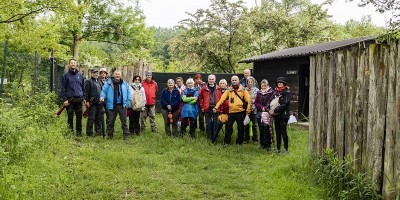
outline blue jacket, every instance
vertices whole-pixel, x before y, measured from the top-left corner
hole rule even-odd
[[[61,93],[63,101],[66,101],[67,99],[75,97],[76,98],[85,96],[84,95],[84,91],[85,93],[84,86],[84,80],[82,75],[78,70],[75,74],[70,68],[69,71],[64,74],[62,78],[62,84]]]
[[[189,117],[196,119],[198,114],[199,106],[199,105],[196,100],[193,99],[193,97],[198,97],[199,95],[199,94],[198,90],[194,87],[195,88],[186,88],[186,90],[184,90],[182,95],[182,99],[184,103],[182,108],[181,115],[182,118]]]
[[[163,89],[160,97],[162,109],[167,110],[167,105],[171,105],[172,109],[172,111],[179,110],[179,105],[181,100],[181,96],[179,91],[175,86],[174,89],[173,88],[172,92],[169,92],[168,88]]]
[[[107,108],[111,110],[114,108],[114,95],[113,78],[109,78],[106,83],[102,88],[101,94],[101,98],[103,98],[105,99]],[[126,108],[130,106],[131,97],[130,90],[129,86],[126,81],[122,80],[121,88],[122,92],[123,107]]]

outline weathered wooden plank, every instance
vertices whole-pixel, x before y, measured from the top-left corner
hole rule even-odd
[[[371,45],[370,51],[370,63],[371,69],[370,84],[370,99],[371,107],[375,107],[375,112],[370,112],[369,116],[371,120],[368,121],[369,125],[373,131],[371,134],[372,144],[372,156],[371,158],[373,166],[372,173],[373,182],[374,182],[379,192],[381,191],[382,181],[382,175],[383,149],[385,126],[385,122],[387,91],[387,72],[388,70],[386,60],[387,47],[383,45]]]
[[[396,106],[396,127],[395,138],[394,159],[394,174],[395,180],[394,178],[395,183],[397,196],[396,198],[399,199],[400,197],[400,46],[398,43],[397,50],[397,58],[395,62],[396,64]]]
[[[320,54],[316,56],[317,60],[316,73],[316,91],[315,95],[316,99],[316,106],[317,110],[316,115],[316,132],[317,130],[316,138],[316,142],[317,152],[319,155],[321,154],[323,149],[322,146],[322,114],[321,110],[322,100],[321,93],[322,95],[322,82],[321,78],[322,70],[322,57],[324,57]]]
[[[335,151],[337,152],[338,158],[343,159],[344,153],[344,111],[343,100],[345,88],[344,87],[344,81],[345,77],[343,71],[344,67],[345,57],[344,53],[341,51],[335,52],[336,56],[336,80],[337,80],[335,85],[336,115],[336,123],[335,121],[336,129],[336,138]]]
[[[365,97],[366,91],[364,79],[365,80],[365,76],[366,61],[365,63],[366,55],[366,50],[360,48],[358,52],[358,63],[356,67],[356,75],[357,77],[355,81],[355,89],[356,93],[355,100],[355,111],[354,115],[355,119],[354,136],[353,151],[354,167],[359,170],[361,170],[362,151],[363,145],[362,146],[363,134],[363,128],[365,123],[364,118],[365,113],[364,106]]]
[[[346,74],[345,85],[346,90],[345,91],[345,95],[346,93],[344,100],[345,104],[344,108],[345,108],[345,142],[345,155],[351,155],[352,160],[354,160],[354,157],[352,155],[353,144],[354,126],[354,119],[353,115],[354,103],[354,85],[353,81],[355,76],[355,59],[353,56],[354,50],[355,52],[358,48],[354,47],[350,50],[346,51],[345,74]]]
[[[310,70],[309,91],[310,96],[309,101],[309,128],[308,147],[308,151],[311,153],[316,152],[315,146],[316,140],[316,131],[315,120],[316,112],[314,111],[316,107],[315,102],[315,98],[316,68],[316,57],[314,56],[310,56]]]
[[[369,49],[369,45],[365,50],[365,58],[361,61],[364,63],[365,67],[364,88],[364,90],[362,90],[364,94],[364,101],[363,106],[364,112],[363,121],[364,125],[363,125],[362,146],[362,150],[361,154],[362,158],[361,162],[362,164],[362,169],[364,173],[369,172],[370,168],[369,161],[369,154],[367,153],[370,153],[369,149],[369,142],[370,138],[368,137],[369,131],[369,127],[368,125],[370,104],[369,103],[369,97],[370,77],[370,73],[371,73],[369,61],[370,47]]]
[[[335,145],[336,128],[335,124],[336,122],[336,108],[336,102],[332,95],[335,91],[336,75],[336,69],[335,62],[336,58],[334,53],[330,53],[328,71],[328,87],[327,96],[328,94],[327,101],[327,108],[328,106],[327,115],[328,119],[326,129],[327,127],[326,133],[327,131],[327,143],[326,147],[329,148],[333,149]]]
[[[322,89],[321,93],[322,103],[321,107],[322,109],[322,131],[321,129],[322,137],[322,143],[323,149],[326,149],[327,145],[327,134],[328,114],[327,116],[328,108],[327,109],[328,102],[328,95],[329,97],[328,90],[328,77],[329,61],[329,57],[330,57],[329,53],[325,53],[323,54],[322,67],[322,72],[321,76],[322,80]]]
[[[396,91],[396,66],[395,59],[396,61],[397,51],[396,44],[392,43],[390,46],[389,56],[384,60],[388,60],[388,89],[386,109],[386,124],[385,143],[385,147],[383,167],[384,171],[382,192],[384,199],[394,199],[395,194],[394,191],[395,186],[394,177],[394,152],[396,125]]]

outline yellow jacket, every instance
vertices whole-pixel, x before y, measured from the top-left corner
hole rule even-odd
[[[243,108],[243,102],[242,100],[244,95],[244,101],[248,102],[246,110],[246,114],[250,114],[251,110],[251,99],[250,95],[247,91],[243,89],[242,85],[239,84],[239,88],[237,91],[237,96],[234,91],[232,87],[229,87],[224,93],[215,107],[217,109],[221,106],[226,99],[228,99],[229,105],[229,113],[235,113],[242,112],[246,109]]]

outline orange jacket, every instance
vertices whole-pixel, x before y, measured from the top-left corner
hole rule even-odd
[[[229,113],[236,113],[246,111],[247,114],[250,114],[251,110],[251,101],[250,94],[244,89],[243,89],[242,85],[239,85],[239,89],[236,91],[238,95],[236,95],[232,87],[229,87],[224,93],[221,97],[221,98],[218,102],[215,108],[218,109],[223,103],[226,99],[228,99],[229,105]],[[243,100],[242,102],[243,97],[246,102],[248,102],[247,107],[248,108],[243,108]]]

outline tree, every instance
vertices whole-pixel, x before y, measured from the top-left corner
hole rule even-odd
[[[56,14],[61,17],[63,28],[64,40],[61,42],[71,47],[74,58],[79,59],[79,48],[82,41],[95,41],[109,43],[123,46],[124,48],[140,50],[143,48],[150,48],[152,44],[152,33],[145,26],[143,13],[136,4],[135,8],[131,6],[126,7],[123,3],[116,0],[78,0],[76,1],[70,0],[68,6],[65,10],[61,10]]]
[[[389,23],[392,30],[398,30],[400,27],[400,1],[398,0],[361,0],[360,6],[365,6],[369,4],[373,5],[376,9],[376,11],[380,12],[381,13],[388,11],[390,11],[393,15],[393,17],[389,19]]]
[[[190,18],[182,20],[179,27],[184,31],[172,43],[172,47],[176,55],[184,60],[185,64],[188,64],[194,70],[198,67],[200,71],[221,72],[235,72],[237,65],[245,46],[242,39],[239,30],[241,24],[240,22],[240,18],[247,9],[243,6],[243,1],[239,1],[235,3],[231,3],[226,0],[212,0],[209,9],[198,9],[194,14],[188,13]]]
[[[170,47],[170,40],[177,36],[179,33],[179,29],[175,27],[176,28],[170,28],[152,27],[151,29],[153,30],[154,34],[154,39],[155,43],[154,47],[151,51],[151,55],[153,59],[157,59],[160,61],[153,62],[153,67],[155,63],[156,64],[160,64],[162,68],[162,71],[171,71],[171,69],[169,69],[170,63],[173,62],[173,56]]]

